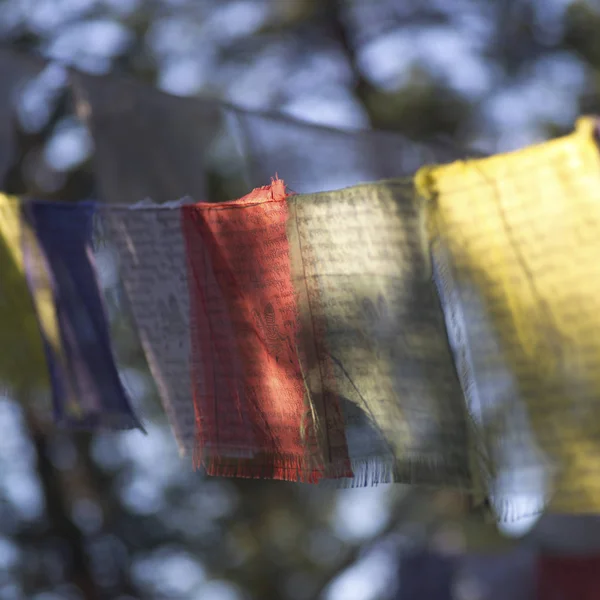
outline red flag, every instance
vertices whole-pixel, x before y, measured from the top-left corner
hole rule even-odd
[[[187,245],[191,316],[193,388],[199,435],[195,464],[204,466],[210,475],[269,478],[315,483],[324,477],[328,461],[319,444],[319,430],[329,425],[331,414],[321,421],[307,385],[297,340],[301,333],[297,294],[294,287],[287,230],[288,208],[284,183],[277,179],[269,186],[257,189],[240,200],[219,204],[202,203],[182,206],[182,225]],[[339,476],[352,477],[346,454],[346,468],[336,472]],[[342,418],[339,408],[332,405],[328,410]]]

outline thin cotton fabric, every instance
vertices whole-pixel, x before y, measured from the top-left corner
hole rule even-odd
[[[311,387],[311,373],[305,370],[307,347],[304,342],[312,336],[302,320],[293,278],[290,245],[286,232],[289,216],[285,187],[280,179],[269,186],[257,189],[240,200],[216,205],[199,203],[182,207],[183,228],[187,246],[191,305],[193,386],[200,438],[197,460],[212,475],[270,478],[315,483],[327,476],[351,476],[338,398]]]
[[[196,427],[192,395],[190,321],[190,307],[188,287],[186,250],[181,223],[181,207],[179,203],[163,205],[143,204],[128,207],[98,205],[104,239],[115,248],[121,279],[128,303],[150,371],[156,383],[159,395],[182,455],[191,455],[196,447]]]
[[[502,518],[514,518],[546,507],[558,512],[597,513],[600,508],[600,336],[593,334],[600,329],[600,158],[593,134],[594,120],[582,119],[572,135],[506,155],[421,170],[416,179],[428,208],[433,260],[446,310],[447,320],[473,423],[480,468],[497,511]]]
[[[89,428],[131,428],[139,426],[119,377],[112,352],[107,321],[97,279],[91,244],[93,224],[94,206],[90,204],[71,204],[28,202],[22,208],[27,225],[23,230],[23,262],[27,279],[36,310],[41,333],[43,337],[53,394],[55,419],[59,423],[71,426]]]

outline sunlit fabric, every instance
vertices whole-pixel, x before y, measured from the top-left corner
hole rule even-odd
[[[67,204],[36,202],[27,202],[23,207],[23,214],[28,223],[23,235],[23,259],[26,275],[37,312],[39,325],[44,341],[53,393],[55,419],[61,424],[90,428],[131,428],[139,425],[132,411],[113,358],[106,317],[97,280],[91,245],[94,206],[89,204]]]
[[[182,223],[187,245],[191,304],[193,385],[200,437],[198,461],[213,475],[268,478],[315,483],[326,476],[351,476],[343,426],[337,395],[325,393],[314,377],[312,323],[306,321],[302,303],[306,295],[305,282],[293,279],[293,264],[286,230],[290,216],[283,181],[277,180],[270,186],[257,189],[240,200],[219,204],[196,204],[182,206]],[[295,282],[303,286],[297,293]]]
[[[98,206],[105,241],[116,249],[121,281],[128,300],[128,308],[132,315],[145,356],[181,454],[192,454],[196,444],[196,425],[191,389],[190,352],[190,313],[186,265],[186,250],[181,226],[180,203],[163,205],[143,204],[128,208],[102,205]]]
[[[344,418],[345,431],[354,477],[345,484],[358,486],[395,482],[471,487],[463,395],[455,371],[439,304],[430,276],[421,223],[412,183],[389,181],[349,188],[335,192],[294,196],[289,199],[290,218],[288,228],[295,284],[301,299],[301,315],[310,328],[310,337],[305,343],[311,351],[305,369],[315,396],[339,397]]]
[[[17,198],[0,195],[0,388],[14,394],[19,401],[25,399],[39,389],[45,389],[48,385],[49,381],[42,339],[39,331],[36,315],[25,277],[22,252],[23,228],[21,213],[21,201]],[[51,298],[40,298],[39,307],[43,310],[51,310],[53,305]]]
[[[536,600],[597,600],[600,596],[600,556],[542,556],[539,560],[537,571],[537,581]]]
[[[547,506],[556,512],[599,512],[600,503],[600,326],[600,157],[593,135],[594,121],[583,118],[572,135],[510,154],[421,170],[416,180],[428,208],[434,264],[444,302],[448,326],[474,426],[476,453],[495,508],[503,519],[538,511]]]

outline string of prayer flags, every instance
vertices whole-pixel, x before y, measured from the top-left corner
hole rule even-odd
[[[132,411],[116,367],[110,342],[108,325],[97,279],[91,243],[95,208],[93,204],[44,203],[31,201],[22,203],[23,239],[23,252],[25,272],[34,303],[45,348],[53,394],[55,419],[60,423],[85,428],[128,428],[141,427]]]
[[[182,455],[192,455],[196,447],[196,420],[192,398],[190,319],[190,307],[186,261],[186,249],[181,224],[180,203],[161,205],[144,203],[130,207],[97,205],[105,239],[113,244],[117,254],[121,278],[131,312],[150,371],[155,381],[164,408]]]
[[[417,174],[417,185],[426,202],[433,257],[448,317],[447,321],[476,433],[477,452],[493,504],[502,519],[515,518],[549,506],[550,511],[580,513],[600,511],[600,336],[594,334],[600,329],[600,159],[594,136],[594,120],[581,118],[574,134],[506,155],[425,169]]]

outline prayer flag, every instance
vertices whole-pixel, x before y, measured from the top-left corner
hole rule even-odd
[[[180,205],[162,205],[144,204],[128,208],[104,205],[98,206],[105,239],[114,245],[117,254],[120,276],[148,365],[155,382],[168,419],[172,427],[181,454],[192,454],[196,444],[196,429],[191,387],[190,352],[190,314],[185,245],[181,224]]]
[[[556,512],[597,513],[600,508],[600,337],[600,174],[600,157],[593,134],[594,120],[581,119],[574,134],[509,154],[425,169],[417,174],[417,184],[427,207],[433,259],[444,302],[448,326],[474,426],[479,467],[500,518],[515,518],[548,507]]]

